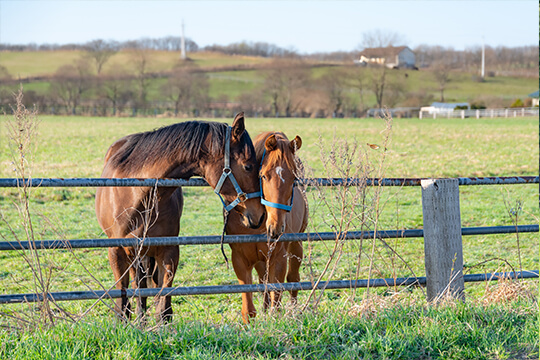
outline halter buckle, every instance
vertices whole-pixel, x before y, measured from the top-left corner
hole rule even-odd
[[[243,192],[238,194],[238,198],[241,202],[245,202],[247,199],[247,195]]]

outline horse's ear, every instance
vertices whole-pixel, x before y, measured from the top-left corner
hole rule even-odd
[[[232,136],[235,141],[239,141],[245,130],[244,116],[244,112],[239,112],[235,117],[232,127]]]
[[[267,152],[269,152],[275,150],[277,147],[277,141],[275,135],[276,134],[273,134],[267,138],[265,142],[265,148]]]
[[[302,144],[302,139],[297,135],[290,143],[289,145],[292,152],[295,153],[295,151],[301,148]]]

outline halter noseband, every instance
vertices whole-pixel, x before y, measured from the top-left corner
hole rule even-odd
[[[294,196],[294,183],[292,192],[290,205],[275,203],[265,200],[264,197],[262,186],[262,177],[260,177],[260,190],[261,204],[271,207],[283,210],[290,212],[292,209],[293,202]],[[266,151],[266,149],[264,149],[262,159],[261,158],[260,170],[262,169],[263,161],[265,157]]]
[[[227,125],[225,145],[224,162],[224,167],[223,172],[214,190],[214,191],[219,197],[221,201],[226,212],[228,212],[240,203],[252,198],[260,197],[263,192],[256,192],[247,194],[243,192],[235,178],[230,167],[230,151],[231,131],[231,127]],[[232,202],[228,205],[226,205],[220,193],[222,187],[225,181],[229,177],[237,193],[237,198]]]

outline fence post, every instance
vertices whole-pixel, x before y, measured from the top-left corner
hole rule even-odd
[[[422,192],[423,224],[427,295],[427,301],[435,301],[448,287],[448,294],[462,299],[464,295],[463,260],[461,226],[459,198],[459,179],[427,179],[421,180]]]

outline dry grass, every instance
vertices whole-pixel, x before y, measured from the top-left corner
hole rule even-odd
[[[498,281],[493,284],[487,283],[484,296],[480,300],[481,303],[485,305],[509,303],[522,300],[529,301],[537,304],[538,299],[531,286],[531,283],[506,277],[498,279]]]

